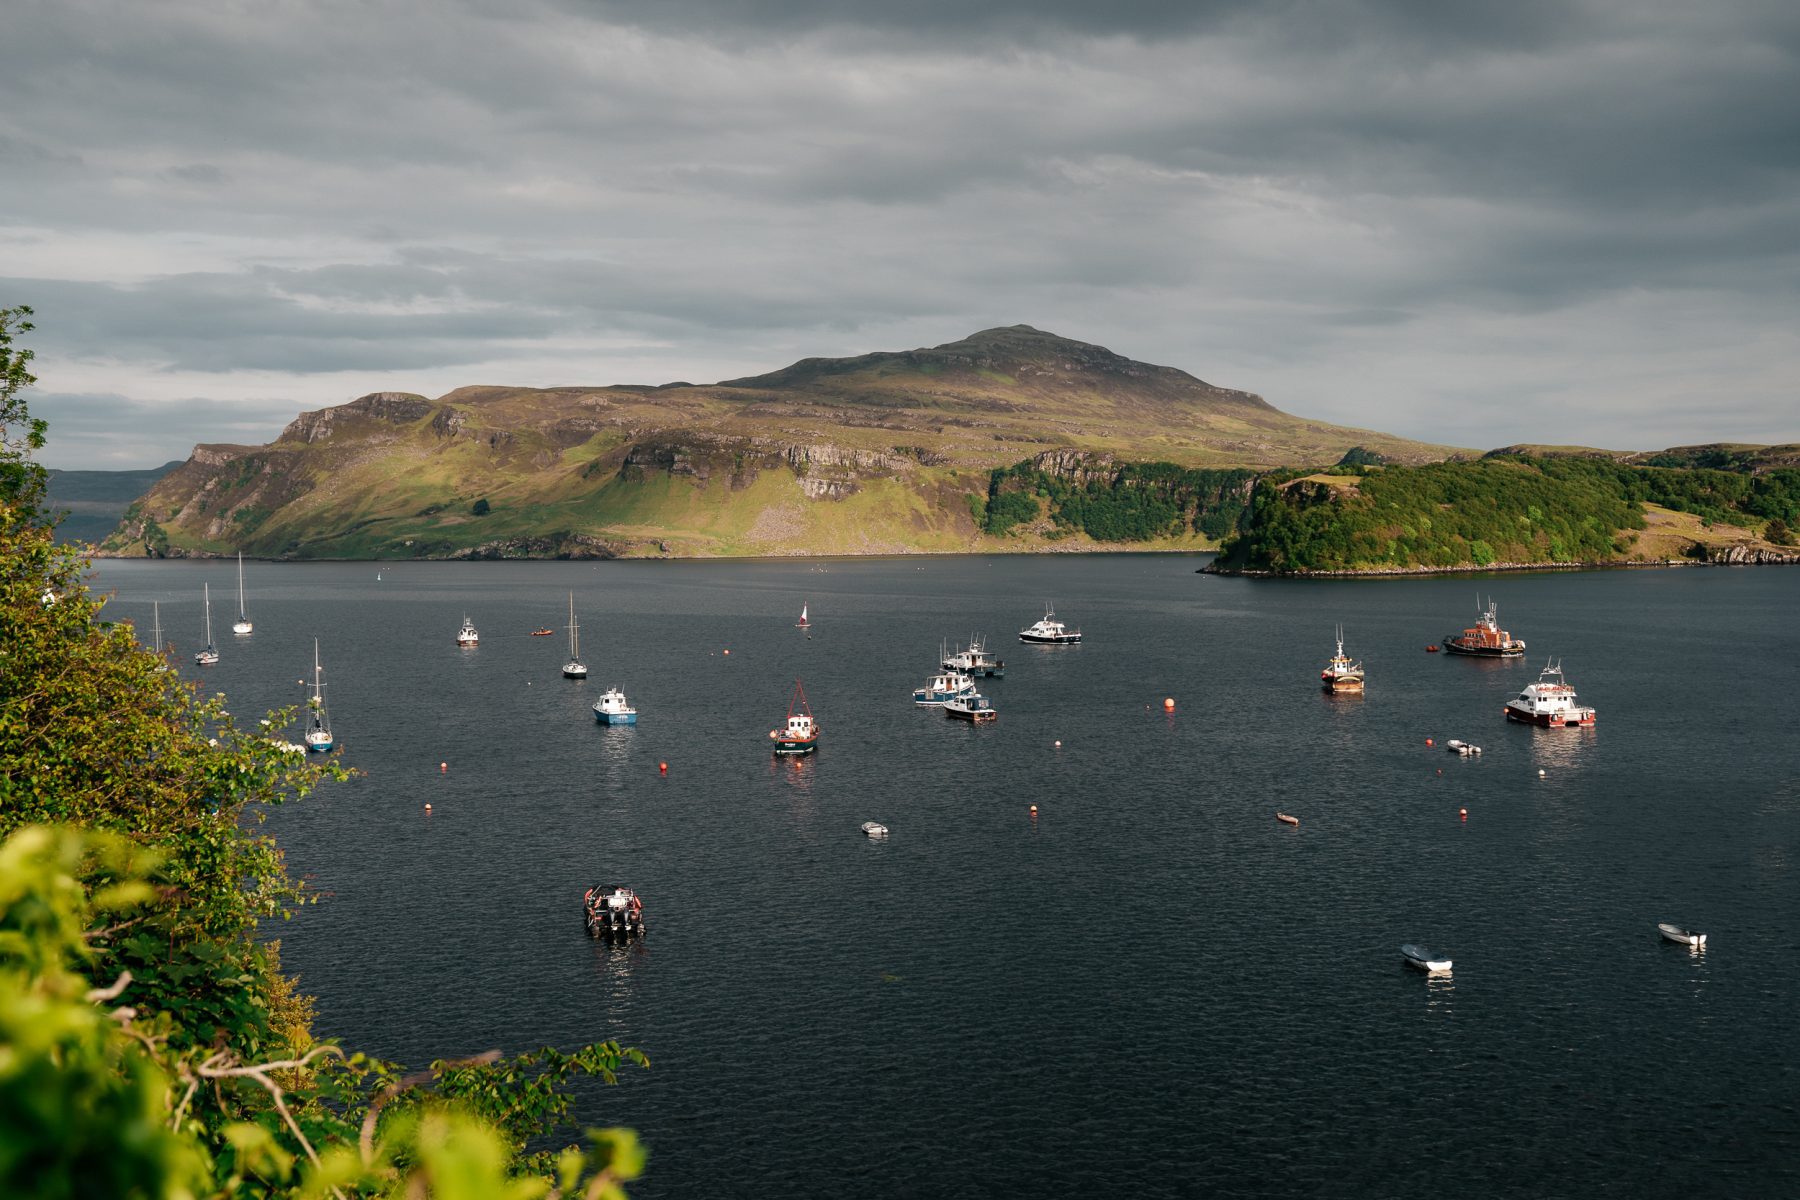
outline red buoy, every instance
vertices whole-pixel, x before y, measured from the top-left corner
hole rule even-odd
[[[1468,813],[1466,807],[1459,809],[1460,818],[1465,821],[1466,821]]]
[[[1428,737],[1425,741],[1425,744],[1429,747],[1434,745],[1433,739]]]
[[[1164,699],[1163,704],[1164,709],[1168,711],[1173,711],[1175,707],[1175,702],[1172,697]]]
[[[447,773],[447,762],[440,762],[440,773]]]
[[[667,775],[668,765],[666,761],[661,761],[659,764],[659,773]]]

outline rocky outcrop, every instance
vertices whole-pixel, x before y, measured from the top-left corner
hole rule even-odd
[[[1722,545],[1708,546],[1696,542],[1688,551],[1689,556],[1700,562],[1719,565],[1783,565],[1800,563],[1800,551],[1738,544],[1726,546]]]
[[[619,543],[587,535],[560,531],[540,536],[498,540],[455,551],[446,557],[458,560],[495,560],[518,559],[600,560],[617,558],[631,548],[628,543]]]

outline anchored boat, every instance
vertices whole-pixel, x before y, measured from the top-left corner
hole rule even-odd
[[[210,621],[210,600],[209,587],[203,583],[203,598],[205,615],[206,647],[195,654],[195,661],[198,666],[213,665],[220,661],[220,656],[214,645]]]
[[[320,663],[318,638],[315,638],[315,666],[312,697],[308,701],[308,726],[303,739],[307,750],[317,752],[328,752],[334,747],[334,739],[330,729],[328,716],[323,696],[322,668]]]
[[[1415,944],[1403,944],[1400,948],[1400,952],[1406,964],[1429,973],[1449,972],[1452,968],[1452,960],[1421,945]]]
[[[970,691],[944,702],[941,707],[946,717],[968,721],[974,723],[984,723],[996,720],[998,715],[988,698],[973,691]]]
[[[605,692],[592,707],[597,723],[611,725],[635,725],[637,721],[637,710],[628,704],[624,693],[619,687],[615,686]]]
[[[869,838],[886,838],[889,832],[886,826],[876,822],[870,821],[862,823],[861,829]]]
[[[581,659],[579,651],[579,639],[578,624],[573,607],[572,590],[569,594],[570,659],[562,666],[563,677],[571,679],[585,679],[588,673],[588,669]]]
[[[238,619],[233,626],[233,634],[246,635],[253,633],[253,625],[246,615],[244,593],[242,557],[241,550],[238,555],[238,594],[240,611]]]
[[[1500,628],[1497,621],[1497,606],[1490,596],[1487,607],[1475,626],[1466,628],[1460,633],[1446,636],[1442,643],[1443,649],[1452,653],[1484,657],[1520,657],[1526,649],[1526,643]]]
[[[1695,932],[1667,923],[1658,923],[1657,928],[1661,936],[1668,941],[1697,948],[1706,945],[1707,934]]]
[[[631,888],[617,885],[598,885],[584,892],[584,919],[589,935],[622,940],[646,933],[642,901]]]
[[[969,676],[952,672],[943,672],[930,677],[923,687],[914,690],[912,696],[914,703],[920,706],[941,706],[956,698],[973,692],[975,685]]]
[[[465,615],[462,625],[456,636],[456,641],[459,646],[466,647],[473,647],[479,644],[479,635],[471,620]]]
[[[941,665],[944,670],[960,673],[971,677],[1002,677],[1004,673],[1004,663],[990,654],[981,637],[977,635],[972,637],[966,648],[942,655]]]
[[[1323,689],[1332,692],[1362,692],[1364,688],[1364,673],[1362,664],[1354,662],[1344,653],[1342,627],[1338,626],[1336,639],[1337,651],[1320,674]]]
[[[1508,702],[1504,711],[1509,719],[1549,727],[1587,727],[1596,724],[1596,710],[1576,703],[1577,696],[1573,688],[1564,681],[1560,664],[1547,662],[1537,682],[1526,686],[1519,696]]]
[[[818,746],[819,726],[811,713],[799,680],[797,678],[795,693],[790,703],[785,726],[780,729],[770,731],[769,736],[774,742],[773,753],[780,755],[802,755],[814,752]]]
[[[803,602],[802,609],[795,627],[800,628],[811,628],[808,616],[807,604]]]
[[[1019,635],[1020,641],[1028,643],[1062,645],[1079,644],[1082,638],[1080,630],[1069,631],[1062,622],[1056,620],[1052,605],[1047,605],[1045,617],[1026,629],[1020,631]]]

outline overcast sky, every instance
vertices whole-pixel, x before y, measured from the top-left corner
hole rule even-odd
[[[35,414],[50,420],[49,466],[134,468],[184,456],[197,441],[267,442],[296,413],[387,388],[437,395],[459,385],[709,381],[773,369],[797,358],[938,345],[990,326],[1025,323],[1261,395],[1293,414],[1480,448],[1525,441],[1647,448],[1701,441],[1800,441],[1800,5],[1790,0],[1321,0],[1314,2],[667,0],[293,0],[280,4],[121,0],[10,0],[0,48],[0,304],[37,308]]]

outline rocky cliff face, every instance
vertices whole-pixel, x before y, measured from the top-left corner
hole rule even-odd
[[[1724,565],[1772,565],[1800,563],[1800,551],[1743,545],[1711,546],[1695,543],[1689,551],[1690,556],[1701,562]]]

